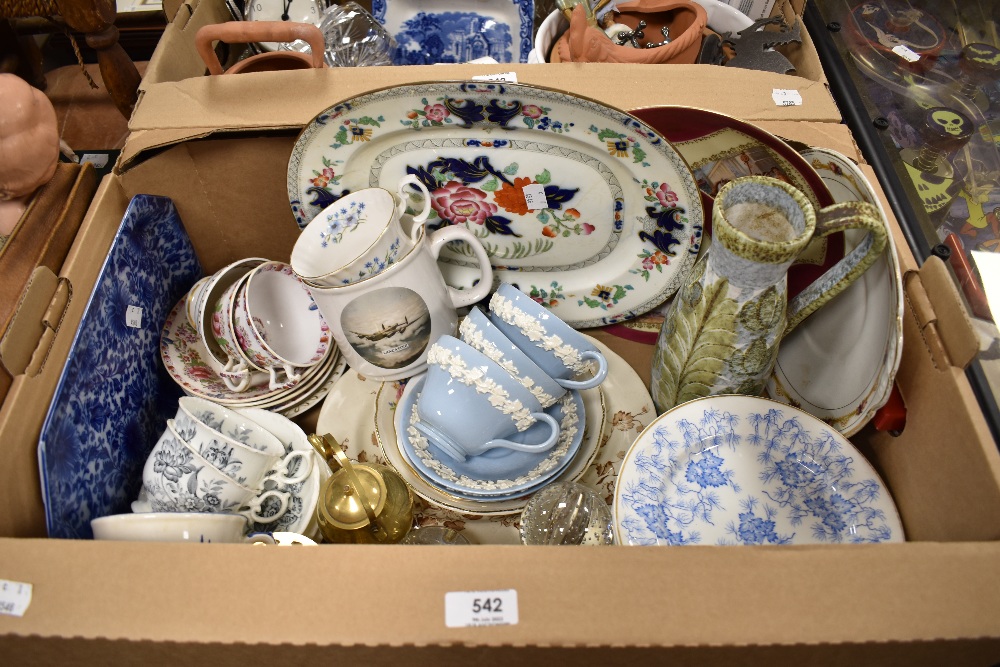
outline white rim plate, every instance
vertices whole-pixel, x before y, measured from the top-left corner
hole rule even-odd
[[[888,242],[881,258],[853,284],[806,320],[780,342],[777,362],[766,388],[770,397],[802,409],[825,421],[848,437],[861,429],[888,400],[902,354],[902,321],[904,305],[901,276],[891,231],[887,229]],[[823,179],[836,201],[864,201],[877,206],[884,221],[885,212],[862,171],[846,157],[829,149],[814,148],[800,152]],[[862,239],[862,233],[852,230],[845,233],[845,252],[849,252]]]
[[[408,172],[417,175],[431,190],[434,216],[427,225],[463,224],[480,238],[492,259],[495,281],[511,282],[546,304],[557,316],[576,328],[598,326],[630,318],[656,307],[674,293],[698,254],[704,220],[701,197],[694,178],[683,157],[659,133],[627,113],[568,93],[525,85],[473,82],[441,82],[395,86],[344,101],[319,114],[299,135],[290,157],[287,185],[290,204],[298,224],[303,227],[323,209],[345,193],[369,187],[392,189]],[[459,248],[443,251],[438,261],[449,286],[470,288],[479,275],[474,259]],[[526,202],[525,187],[542,193],[531,210]]]
[[[613,506],[615,537],[620,545],[810,544],[900,542],[904,539],[901,521],[887,488],[861,453],[839,432],[804,411],[763,398],[735,395],[724,395],[692,400],[667,411],[646,428],[626,454],[617,483]]]

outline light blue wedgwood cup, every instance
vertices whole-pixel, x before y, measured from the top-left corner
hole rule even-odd
[[[470,345],[450,335],[445,335],[432,345],[428,353],[428,370],[423,388],[417,400],[418,421],[413,425],[434,447],[458,461],[498,448],[510,449],[542,454],[556,444],[560,430],[558,422],[551,416],[543,412],[540,402],[506,370]],[[552,428],[549,434],[541,443],[526,443],[509,440],[513,435],[527,430],[539,420]]]
[[[608,372],[607,359],[586,337],[512,285],[503,282],[491,298],[489,319],[537,365],[565,389],[582,390],[594,388],[603,382]],[[597,372],[587,379],[576,378],[593,371],[591,362],[597,362]]]
[[[543,408],[549,408],[565,395],[568,391],[534,362],[497,327],[479,307],[473,307],[460,325],[459,330],[461,339],[492,359],[505,369],[537,398]]]

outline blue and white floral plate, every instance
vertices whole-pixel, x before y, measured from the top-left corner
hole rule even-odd
[[[160,327],[173,305],[204,272],[170,198],[142,195],[132,198],[89,299],[43,425],[37,449],[48,534],[54,538],[92,538],[91,518],[128,512],[130,502],[139,492],[143,465],[175,408],[181,389],[160,369],[158,351]]]
[[[448,63],[461,63],[488,57],[501,63],[526,62],[532,46],[534,0],[479,0],[473,3],[458,3],[446,0],[372,0],[372,14],[394,38],[397,45],[391,56],[395,65],[414,65]]]
[[[529,494],[561,473],[578,453],[583,440],[585,417],[585,408],[580,391],[571,391],[545,411],[560,423],[560,433],[554,448],[542,453],[534,453],[495,449],[461,462],[445,457],[418,432],[414,425],[418,418],[416,405],[425,380],[423,375],[410,380],[400,399],[395,418],[398,446],[417,471],[432,484],[460,498],[482,500],[517,497]],[[509,439],[516,442],[538,441],[550,433],[548,427],[539,423],[524,432],[513,436]]]
[[[344,194],[368,187],[394,189],[402,177],[415,174],[431,193],[430,229],[461,223],[480,239],[491,259],[495,280],[515,284],[575,328],[593,327],[632,318],[661,304],[676,291],[699,251],[704,220],[703,206],[697,183],[682,156],[655,130],[625,112],[563,92],[525,85],[475,82],[436,82],[391,87],[344,101],[320,113],[299,135],[288,164],[287,191],[294,216],[301,227]],[[438,261],[446,281],[451,287],[470,288],[481,275],[466,244],[444,248]]]
[[[887,488],[865,458],[840,433],[808,413],[768,399],[725,394],[684,403],[658,417],[640,435],[626,454],[618,477],[613,506],[616,540],[625,545],[688,545],[868,543],[904,541],[900,518]]]

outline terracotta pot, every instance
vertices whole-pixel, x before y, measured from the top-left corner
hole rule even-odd
[[[610,39],[601,29],[588,25],[584,7],[578,4],[574,9],[569,30],[558,40],[554,53],[558,55],[558,60],[566,62],[607,62],[649,64],[694,64],[701,46],[702,32],[707,24],[707,14],[703,7],[692,0],[635,0],[617,5],[618,22],[635,29],[641,19],[648,25],[644,30],[650,42],[661,41],[660,27],[668,27],[672,42],[663,46],[647,49],[620,45]]]
[[[317,68],[324,67],[325,42],[322,33],[315,25],[295,22],[232,21],[226,23],[207,25],[200,28],[196,35],[196,47],[211,75]],[[274,51],[256,55],[241,61],[224,72],[212,44],[216,41],[227,43],[289,42],[300,39],[309,42],[312,53],[307,54],[290,51]]]

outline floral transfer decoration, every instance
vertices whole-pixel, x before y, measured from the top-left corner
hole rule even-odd
[[[673,294],[698,252],[703,224],[702,202],[696,183],[683,157],[660,135],[640,121],[611,107],[562,92],[518,84],[486,82],[440,82],[399,86],[361,95],[326,110],[300,134],[289,161],[288,192],[297,223],[303,227],[321,210],[313,188],[324,186],[334,195],[369,187],[392,187],[405,173],[417,174],[432,193],[432,225],[463,224],[481,238],[500,280],[525,285],[547,286],[555,274],[571,276],[559,281],[566,297],[550,307],[574,328],[585,328],[628,319],[657,306]],[[438,257],[447,285],[460,289],[471,288],[475,261],[463,245],[450,246]],[[346,120],[359,123],[363,117],[378,121],[354,140],[343,131]],[[622,298],[590,294],[597,286],[631,288]]]
[[[903,540],[899,517],[880,480],[860,454],[841,435],[807,414],[765,400],[739,396],[722,396],[690,402],[660,417],[658,425],[648,429],[628,453],[619,478],[615,505],[616,521],[625,544],[719,544],[870,543]]]

